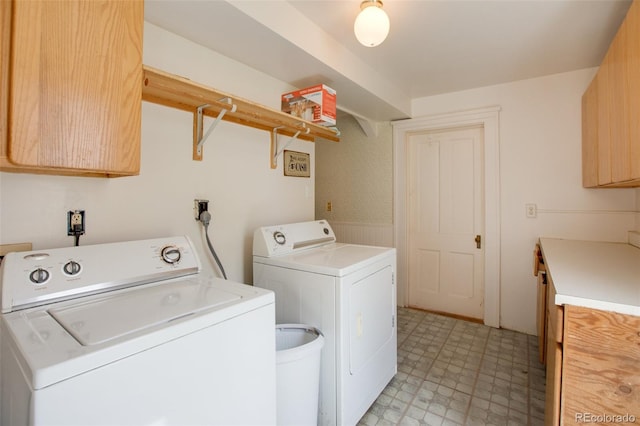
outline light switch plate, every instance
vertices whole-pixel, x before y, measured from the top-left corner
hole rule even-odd
[[[4,244],[0,245],[0,256],[5,256],[6,254],[11,252],[30,251],[32,250],[32,243],[17,243],[13,244]]]

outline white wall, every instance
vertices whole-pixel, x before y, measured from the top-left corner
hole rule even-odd
[[[323,143],[316,146],[316,205],[315,214],[318,219],[323,218],[330,221],[375,224],[391,224],[393,212],[392,198],[393,186],[393,161],[392,129],[389,122],[377,123],[378,135],[367,137],[355,119],[349,115],[339,114],[337,123],[341,133],[341,143]],[[330,200],[332,204],[332,212],[326,211],[326,204]]]
[[[296,141],[289,149],[311,153],[311,178],[283,177],[281,158],[277,170],[269,168],[269,133],[229,123],[222,122],[206,142],[203,162],[192,162],[192,114],[144,102],[142,108],[142,160],[140,176],[111,179],[0,173],[0,244],[31,241],[35,250],[72,245],[74,240],[66,235],[66,211],[76,209],[86,210],[87,234],[80,239],[81,244],[87,244],[185,234],[190,236],[198,250],[205,272],[215,272],[214,262],[207,251],[200,225],[193,218],[193,198],[208,198],[213,218],[210,228],[211,239],[230,279],[251,283],[251,256],[253,231],[257,227],[270,224],[314,220],[314,143]],[[279,110],[280,93],[289,91],[292,87],[145,22],[144,45],[144,63],[265,105]]]
[[[329,221],[339,241],[347,243],[384,246],[393,246],[393,158],[392,129],[389,122],[377,123],[377,134],[368,137],[354,118],[345,114],[339,114],[337,124],[341,133],[341,143],[319,143],[316,147],[316,194],[315,215],[316,219],[325,219]],[[332,202],[332,211],[326,211],[327,202]]]
[[[593,68],[574,72],[413,100],[414,117],[424,116],[494,105],[501,106],[500,119],[501,246],[501,327],[535,334],[535,280],[532,274],[532,251],[536,240],[542,236],[592,240],[627,241],[627,231],[636,228],[637,189],[584,189],[581,185],[581,96],[595,73]],[[525,217],[525,206],[528,202],[537,204],[538,216],[534,219]]]

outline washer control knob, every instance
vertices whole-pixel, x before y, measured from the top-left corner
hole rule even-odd
[[[66,275],[73,276],[77,275],[81,272],[82,268],[80,264],[80,263],[77,262],[72,260],[68,262],[63,266],[63,271]]]
[[[50,278],[50,273],[46,270],[42,268],[37,268],[30,273],[29,277],[31,282],[38,285],[43,284]]]
[[[167,263],[172,265],[178,263],[181,258],[181,253],[179,248],[175,246],[171,245],[170,246],[166,246],[162,248],[161,253],[161,257],[163,261]]]
[[[273,237],[276,243],[280,245],[284,245],[286,241],[286,239],[285,234],[280,231],[277,231],[273,233]]]

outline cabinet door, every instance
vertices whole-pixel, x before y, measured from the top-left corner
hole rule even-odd
[[[546,347],[547,355],[546,353],[547,363],[546,371],[545,414],[545,426],[558,426],[560,419],[560,397],[562,366],[562,346],[556,342],[552,334],[549,334],[547,338],[548,341]]]
[[[7,124],[8,104],[9,70],[10,31],[10,27],[11,2],[2,0],[0,3],[0,158],[6,157]]]
[[[627,30],[627,24],[625,20],[619,29],[609,49],[607,69],[609,91],[607,99],[609,106],[610,145],[611,177],[611,182],[622,182],[630,179],[629,138],[629,126],[630,118],[628,105],[629,101],[628,84],[626,68]]]
[[[640,317],[568,305],[565,309],[565,333],[562,372],[562,419],[565,424],[585,423],[587,415],[609,415],[610,419],[601,423],[630,423],[624,420],[624,416],[640,419]]]
[[[538,273],[537,296],[537,305],[536,320],[538,337],[539,351],[539,360],[542,364],[546,363],[546,322],[547,314],[546,316],[547,306],[547,292],[546,273]]]
[[[546,342],[546,384],[545,407],[545,426],[555,426],[559,424],[561,411],[561,387],[563,351],[562,343],[563,337],[563,307],[555,304],[555,299],[556,293],[551,276],[547,273],[547,319]]]
[[[62,1],[16,1],[12,3],[9,119],[7,148],[9,161],[17,165],[29,168],[72,170],[120,175],[137,174],[139,170],[141,101],[143,1]]]
[[[610,146],[611,142],[609,116],[610,103],[609,99],[610,95],[609,86],[609,76],[610,52],[608,52],[599,69],[597,75],[598,84],[597,85],[597,120],[598,124],[597,128],[598,140],[597,146],[598,160],[597,164],[598,182],[599,185],[605,185],[611,183],[611,161]]]
[[[598,86],[598,76],[596,75],[582,97],[582,160],[583,182],[583,187],[596,187],[598,184]]]
[[[628,76],[628,89],[630,126],[629,130],[630,146],[630,174],[632,179],[640,179],[640,1],[636,0],[631,6],[627,14],[626,20],[628,33],[627,41],[628,43],[627,72]]]

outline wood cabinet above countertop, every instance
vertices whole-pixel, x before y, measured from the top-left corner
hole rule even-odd
[[[640,187],[640,0],[634,0],[625,18],[609,48],[596,75],[584,94],[582,100],[582,151],[583,187]]]
[[[0,171],[99,176],[138,175],[140,164],[143,0],[111,1],[57,1],[35,0],[27,1],[3,0],[0,5],[0,18],[2,35],[0,47],[0,137]]]
[[[59,1],[37,0],[0,0],[0,171],[46,174],[109,177],[138,175],[140,169],[141,127],[141,104],[143,100],[191,112],[194,116],[193,158],[202,160],[202,144],[219,119],[268,131],[271,139],[270,160],[271,169],[277,167],[277,159],[293,139],[312,141],[318,138],[339,142],[339,131],[335,128],[321,126],[294,116],[157,69],[142,65],[143,0],[75,0]],[[216,118],[203,137],[203,115]],[[278,137],[288,136],[289,140],[278,144]]]

